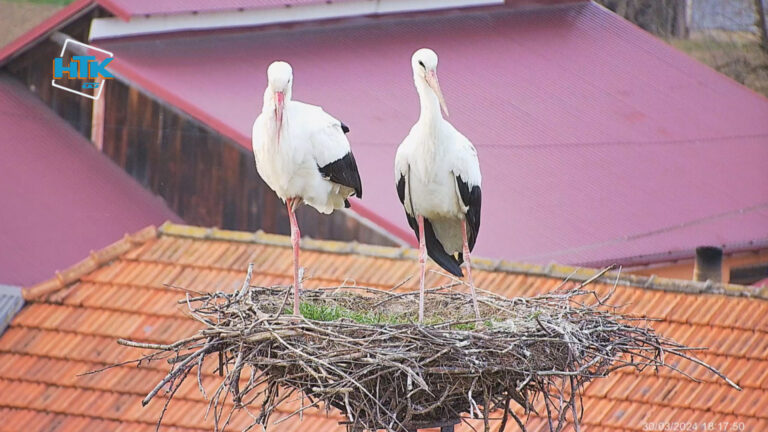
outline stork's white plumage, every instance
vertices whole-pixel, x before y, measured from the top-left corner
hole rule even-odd
[[[294,212],[301,203],[305,203],[322,213],[329,214],[335,209],[349,206],[348,198],[353,195],[362,198],[362,187],[356,163],[345,134],[349,131],[348,127],[325,112],[319,107],[292,100],[292,68],[287,62],[278,61],[271,64],[267,70],[268,84],[264,94],[263,110],[253,124],[252,141],[257,171],[270,188],[286,203],[290,220],[292,245],[294,250],[294,314],[298,316],[300,282],[299,277],[299,247],[300,233]]]
[[[448,115],[436,72],[438,58],[434,51],[424,48],[414,52],[411,60],[414,80],[421,104],[420,117],[398,149],[395,162],[395,178],[398,195],[404,207],[409,224],[419,238],[421,266],[419,320],[423,320],[425,264],[425,251],[441,267],[454,275],[462,277],[461,264],[466,261],[467,275],[477,319],[479,314],[471,271],[470,252],[474,247],[480,224],[481,194],[481,174],[476,150],[470,141],[442,117],[441,109]]]

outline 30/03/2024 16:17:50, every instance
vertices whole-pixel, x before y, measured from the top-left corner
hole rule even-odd
[[[648,422],[643,425],[643,431],[668,431],[672,432],[679,431],[683,432],[690,431],[734,432],[747,432],[743,422],[716,422],[712,421],[710,422]]]

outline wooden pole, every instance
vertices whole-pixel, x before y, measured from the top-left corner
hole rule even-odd
[[[688,38],[687,14],[688,16],[688,0],[676,0],[674,6],[674,15],[673,36],[679,38]]]
[[[103,151],[104,125],[105,103],[106,93],[103,89],[100,98],[93,100],[91,131],[91,140],[94,145],[99,151]],[[99,78],[97,81],[100,86],[104,86],[106,80]],[[100,91],[98,88],[96,92]]]

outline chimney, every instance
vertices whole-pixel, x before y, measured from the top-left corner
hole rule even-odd
[[[722,283],[723,252],[721,248],[712,246],[701,246],[696,248],[696,257],[693,278],[694,280],[703,282],[709,280],[718,283]]]

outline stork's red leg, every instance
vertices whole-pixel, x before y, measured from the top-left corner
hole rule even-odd
[[[294,281],[293,285],[294,291],[293,314],[299,316],[299,294],[300,290],[299,269],[300,234],[300,232],[294,212],[293,205],[296,199],[286,199],[286,201],[291,229],[291,240],[293,249],[294,267]]]
[[[420,275],[419,313],[419,322],[422,323],[424,318],[425,283],[426,253],[426,249],[424,229],[424,218],[420,214],[417,218],[419,233],[419,253]]]
[[[475,311],[476,319],[480,319],[479,309],[477,301],[476,293],[471,271],[471,264],[470,253],[468,245],[466,221],[462,221],[463,252],[463,256],[466,266],[467,272],[467,276],[470,287],[474,310]]]

